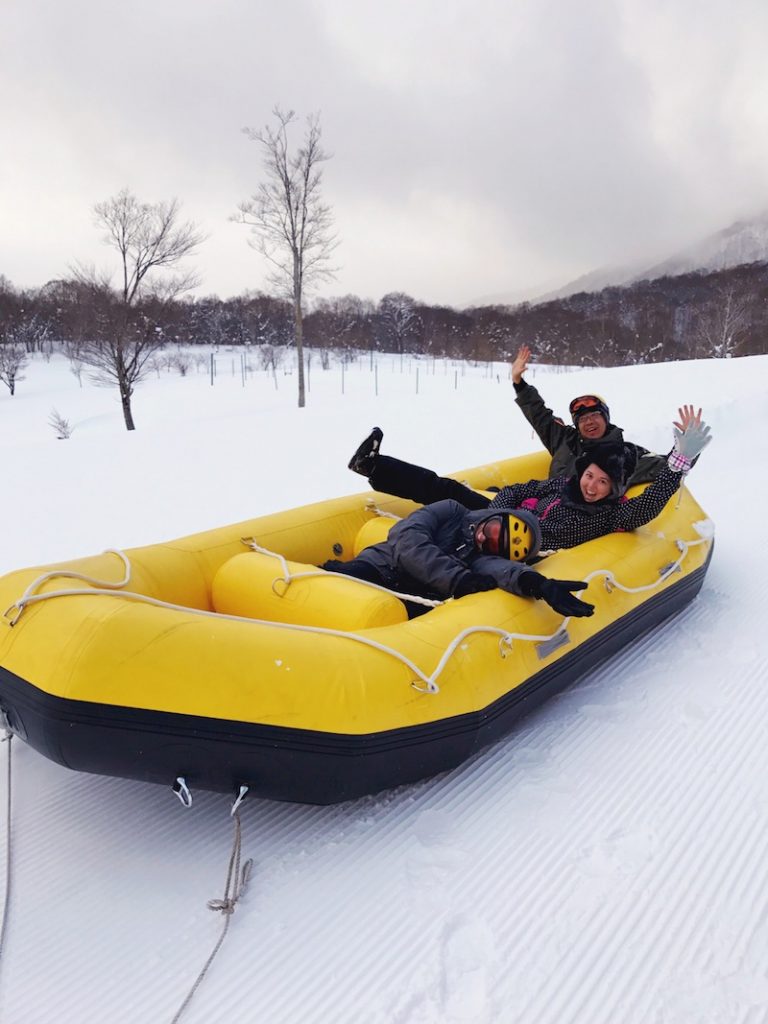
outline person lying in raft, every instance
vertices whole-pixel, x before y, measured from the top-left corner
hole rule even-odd
[[[573,475],[576,470],[576,461],[590,447],[600,444],[621,444],[625,446],[627,460],[633,467],[627,480],[627,487],[653,480],[666,464],[668,456],[657,455],[640,446],[624,441],[622,430],[610,422],[610,412],[603,398],[596,395],[583,395],[572,399],[569,408],[574,426],[566,425],[547,407],[536,389],[521,379],[531,355],[527,346],[521,346],[512,368],[513,384],[517,393],[516,401],[552,457],[548,475],[550,479]],[[379,454],[384,432],[375,426],[355,452],[348,464],[351,470],[367,477],[374,490],[407,498],[425,504],[450,497],[471,508],[485,507],[474,491],[458,481],[439,476],[430,469]],[[693,406],[684,406],[679,410],[681,430],[685,430],[689,416],[693,415]]]
[[[332,560],[325,562],[320,568],[371,582],[403,594],[442,600],[500,588],[515,595],[542,598],[559,614],[579,617],[592,615],[595,607],[575,597],[572,592],[584,589],[588,585],[581,581],[564,581],[546,578],[525,564],[540,551],[542,533],[537,516],[526,509],[512,510],[498,506],[493,513],[470,511],[455,501],[446,499],[417,510],[393,526],[386,540],[364,549],[358,556],[347,562]],[[403,599],[410,617],[423,613],[426,608]]]
[[[686,406],[685,426],[674,423],[674,446],[657,477],[642,494],[628,500],[624,494],[634,466],[632,449],[622,444],[600,444],[589,447],[576,459],[576,472],[570,477],[531,481],[502,488],[493,499],[465,490],[484,502],[484,511],[465,512],[460,503],[448,498],[419,510],[393,527],[389,540],[366,549],[351,562],[326,562],[323,568],[376,582],[402,592],[420,592],[425,587],[440,597],[462,595],[499,586],[524,596],[542,597],[561,614],[591,614],[571,609],[584,604],[569,592],[583,588],[579,582],[547,580],[524,565],[541,550],[566,549],[613,532],[631,531],[653,520],[680,486],[684,475],[711,439],[710,429],[701,419],[701,414]],[[483,548],[489,511],[501,516],[495,552]],[[509,567],[518,570],[507,578],[499,575],[500,568],[479,559],[479,551],[516,560]],[[517,522],[527,525],[531,538],[519,546],[510,541],[522,528]]]

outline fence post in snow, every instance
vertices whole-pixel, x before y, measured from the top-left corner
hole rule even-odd
[[[454,389],[457,390],[458,388],[458,370],[455,370],[455,372]]]
[[[341,393],[344,394],[345,392],[345,365],[343,361],[341,364]]]
[[[415,393],[418,394],[419,392],[419,368],[417,365],[416,372]]]
[[[214,383],[215,367],[214,355],[211,351],[210,358],[210,378],[212,387]]]

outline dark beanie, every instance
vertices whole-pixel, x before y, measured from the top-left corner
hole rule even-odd
[[[613,495],[618,497],[624,494],[628,478],[634,470],[634,456],[632,451],[621,444],[611,443],[596,443],[585,447],[582,454],[577,458],[575,465],[579,480],[589,465],[595,464],[607,474],[613,483]]]

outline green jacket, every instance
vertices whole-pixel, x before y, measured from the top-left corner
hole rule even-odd
[[[515,386],[516,402],[545,447],[552,456],[549,478],[568,477],[576,473],[575,460],[585,452],[585,442],[575,427],[558,420],[544,402],[536,388],[524,381]],[[589,445],[604,443],[624,444],[628,448],[633,449],[637,458],[636,467],[626,486],[653,481],[666,464],[666,457],[655,454],[640,446],[624,441],[622,429],[609,423],[606,433],[599,441],[589,441]]]

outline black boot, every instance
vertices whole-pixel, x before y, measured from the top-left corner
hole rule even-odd
[[[375,426],[357,449],[347,467],[353,471],[367,477],[371,475],[383,436],[383,431]]]

